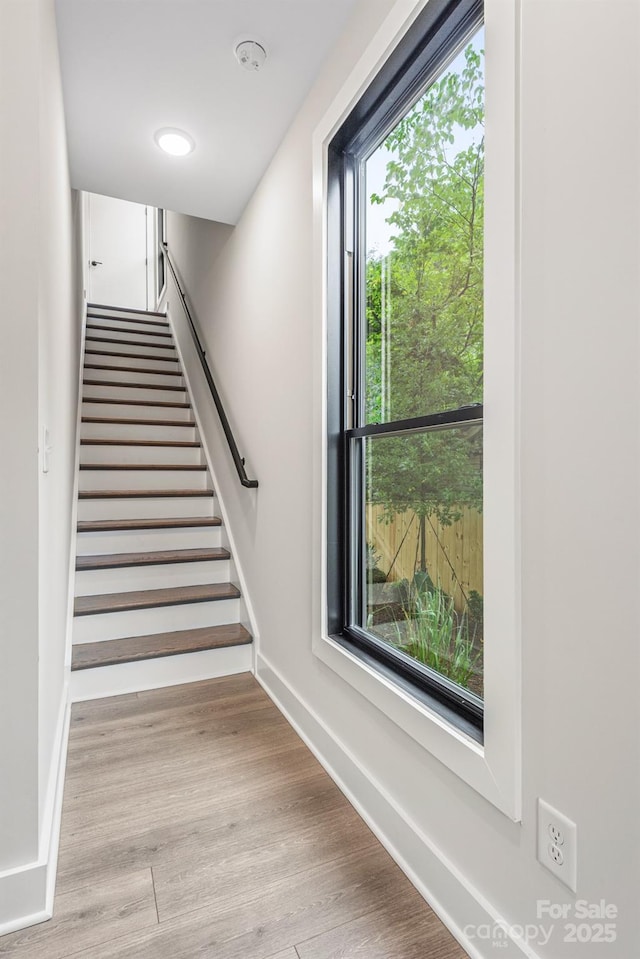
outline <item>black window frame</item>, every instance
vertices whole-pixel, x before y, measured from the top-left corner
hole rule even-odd
[[[430,0],[332,139],[328,149],[327,214],[328,239],[327,258],[328,358],[327,381],[327,622],[330,637],[479,742],[483,742],[484,704],[479,698],[354,625],[352,613],[362,582],[352,567],[352,538],[365,534],[360,525],[354,523],[352,506],[357,495],[351,467],[354,442],[369,436],[409,435],[429,430],[482,422],[483,410],[481,403],[392,423],[365,425],[362,392],[357,389],[363,367],[357,351],[363,335],[364,258],[362,174],[363,164],[431,82],[435,80],[460,46],[483,22],[484,0]]]

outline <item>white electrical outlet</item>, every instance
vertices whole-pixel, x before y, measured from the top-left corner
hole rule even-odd
[[[577,825],[543,800],[538,799],[538,833],[537,852],[538,860],[572,890],[576,892],[577,876]]]

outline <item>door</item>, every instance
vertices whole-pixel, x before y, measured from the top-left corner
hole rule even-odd
[[[89,302],[144,310],[149,308],[148,295],[147,208],[143,205],[96,194],[88,194],[89,242]]]

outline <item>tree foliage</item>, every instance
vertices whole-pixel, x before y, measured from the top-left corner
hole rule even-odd
[[[370,252],[366,266],[367,309],[366,410],[368,422],[388,421],[439,412],[482,401],[484,144],[484,94],[482,53],[471,43],[465,49],[460,69],[450,69],[432,85],[384,141],[389,154],[383,191],[370,197],[372,205],[393,199],[395,208],[387,220],[394,229],[391,253],[386,258]],[[388,514],[412,508],[421,518],[434,513],[445,524],[458,518],[463,506],[482,507],[481,442],[479,430],[455,429],[409,437],[371,441],[368,459],[369,499],[384,505]]]

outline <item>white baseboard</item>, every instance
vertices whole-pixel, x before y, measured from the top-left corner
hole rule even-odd
[[[31,926],[51,918],[51,913],[46,910],[47,864],[38,861],[0,874],[0,936]]]
[[[57,871],[58,857],[66,767],[71,711],[71,703],[69,699],[69,687],[65,684],[59,731],[59,745],[56,768],[50,779],[50,790],[52,797],[50,805],[51,813],[48,820],[49,827],[48,832],[43,838],[42,847],[47,850],[47,865],[46,903],[45,909],[50,917],[53,913],[53,904]]]
[[[253,664],[252,643],[239,646],[228,647],[96,668],[74,671],[71,675],[71,701],[76,702],[177,685],[246,672],[251,672]]]
[[[52,762],[39,839],[40,855],[38,861],[0,873],[0,936],[46,921],[52,917],[60,831],[70,716],[70,706],[65,687],[56,733],[56,744]]]
[[[323,720],[302,701],[274,666],[258,652],[256,666],[256,677],[265,690],[398,865],[452,934],[472,959],[496,959],[496,939],[471,939],[468,931],[489,929],[508,930],[510,926],[429,837],[413,823],[392,797],[362,766],[357,759],[326,725]],[[500,959],[538,959],[531,948],[506,935],[498,940]]]

